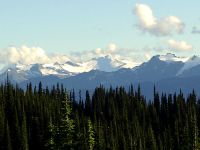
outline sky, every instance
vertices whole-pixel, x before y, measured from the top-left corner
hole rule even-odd
[[[2,63],[9,60],[9,62],[23,61],[25,63],[30,63],[26,57],[31,57],[30,61],[35,62],[41,59],[40,63],[48,60],[53,53],[55,58],[60,60],[60,56],[65,60],[67,56],[76,60],[80,55],[85,59],[89,56],[95,56],[109,54],[117,57],[126,58],[136,62],[140,62],[145,61],[155,54],[174,53],[180,56],[186,56],[199,55],[200,45],[200,16],[199,11],[200,1],[196,0],[189,1],[187,0],[169,0],[165,1],[155,0],[82,0],[33,0],[35,1],[19,0],[15,1],[11,0],[0,0],[0,56]]]

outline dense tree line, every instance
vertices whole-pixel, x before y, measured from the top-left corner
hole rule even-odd
[[[181,91],[177,94],[159,94],[154,87],[154,100],[148,101],[141,95],[140,86],[135,91],[131,85],[128,91],[123,87],[112,88],[106,89],[101,86],[95,89],[91,96],[87,90],[85,97],[81,97],[76,98],[74,92],[67,92],[62,85],[53,86],[50,91],[49,87],[43,88],[41,82],[37,88],[29,84],[25,90],[20,89],[17,85],[15,86],[8,82],[0,86],[0,149],[5,150],[25,150],[48,149],[62,150],[66,149],[89,150],[121,150],[125,149],[140,150],[193,150],[200,149],[199,133],[200,125],[200,103],[194,91],[185,98]]]

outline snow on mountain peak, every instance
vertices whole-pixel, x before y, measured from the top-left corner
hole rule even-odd
[[[72,66],[78,67],[79,65],[73,62],[69,61],[68,61],[64,63]]]
[[[94,69],[100,70],[101,71],[110,72],[118,70],[121,68],[133,68],[136,64],[128,60],[115,58],[109,55],[105,55],[107,56],[103,56],[92,59],[90,62],[91,63],[94,65],[93,68]]]
[[[79,62],[75,62],[67,60],[67,62],[63,61],[63,63],[57,62],[48,63],[44,64],[32,64],[26,65],[21,63],[11,64],[8,65],[2,69],[0,73],[2,74],[11,70],[11,72],[15,73],[24,74],[25,78],[34,77],[52,75],[53,75],[64,78],[67,77],[79,74],[79,73],[88,72],[92,70],[97,70],[101,71],[110,72],[116,71],[122,68],[131,68],[140,65],[127,58],[128,59],[124,58],[123,59],[119,56],[117,57],[109,55],[103,55],[105,56],[100,56],[89,60],[87,61]],[[172,62],[177,63],[182,63],[183,67],[181,69],[177,71],[177,75],[179,75],[184,71],[193,67],[197,65],[200,65],[200,57],[196,56],[190,57],[191,58],[185,57],[178,57],[174,54],[170,53],[165,54],[167,55],[159,55],[153,56],[149,62],[153,63],[155,65],[159,64],[161,62],[165,62],[170,63]]]
[[[199,57],[195,55],[191,57],[184,63],[184,65],[181,69],[177,74],[178,75],[182,74],[184,71],[194,67],[198,65],[200,65],[200,57]]]
[[[94,59],[95,63],[95,67],[94,65],[95,69],[97,69],[102,71],[111,72],[117,70],[118,68],[117,64],[115,64],[114,60],[108,56],[104,56],[106,57],[101,57]]]
[[[170,62],[175,62],[180,61],[181,62],[185,62],[190,58],[186,57],[178,57],[174,54],[170,53],[165,54],[167,55],[159,55],[159,59],[163,61]]]

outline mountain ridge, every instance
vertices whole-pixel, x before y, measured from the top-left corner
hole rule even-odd
[[[173,88],[180,89],[182,84],[186,92],[192,88],[198,88],[198,82],[200,78],[200,57],[196,56],[190,57],[191,58],[178,57],[173,54],[169,54],[163,55],[159,55],[153,56],[150,60],[132,68],[122,67],[125,65],[124,62],[118,61],[112,58],[108,57],[103,57],[95,58],[87,62],[83,62],[86,64],[74,64],[73,62],[69,62],[62,64],[57,63],[52,65],[53,64],[33,64],[29,66],[24,66],[19,64],[9,67],[0,75],[1,79],[1,82],[5,81],[7,74],[11,81],[19,84],[20,86],[25,87],[30,82],[36,85],[41,81],[44,83],[44,86],[51,86],[59,82],[63,84],[66,88],[71,89],[93,89],[100,84],[106,87],[123,85],[124,86],[130,85],[131,83],[136,84],[140,84],[144,86],[144,92],[149,93],[150,87],[152,88],[155,83],[161,90],[166,91],[170,91],[170,87],[167,83],[173,84]],[[84,65],[89,65],[90,69],[85,71],[75,72],[73,67],[85,66]],[[70,65],[71,68],[65,68]]]

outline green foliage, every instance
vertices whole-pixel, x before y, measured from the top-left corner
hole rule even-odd
[[[21,137],[22,135],[21,140],[21,144],[22,150],[28,150],[29,149],[28,146],[28,137],[27,132],[26,117],[24,113],[23,113],[21,129]]]
[[[74,133],[74,121],[71,117],[72,113],[72,107],[71,103],[66,94],[67,93],[62,93],[61,102],[60,115],[57,125],[53,125],[51,121],[50,124],[49,128],[50,132],[50,139],[49,139],[47,144],[50,149],[57,149],[61,150],[68,149],[73,149],[74,147],[73,143],[74,143],[73,139]]]
[[[148,128],[148,129],[146,141],[146,148],[149,150],[156,150],[157,149],[156,146],[156,142],[153,131],[151,127]]]
[[[50,118],[50,122],[48,127],[49,133],[48,139],[47,140],[46,147],[50,150],[54,150],[56,148],[55,139],[55,135],[56,135],[55,131],[55,127],[52,123],[52,121]]]
[[[68,95],[62,85],[53,86],[51,90],[47,87],[43,89],[42,83],[34,87],[29,83],[25,91],[14,85],[6,81],[5,85],[0,85],[0,149],[7,150],[33,150],[37,149],[58,150],[66,149],[87,150],[119,150],[123,149],[140,150],[161,150],[195,150],[200,149],[200,103],[194,91],[186,98],[180,90],[179,94],[159,94],[154,87],[154,97],[152,101],[147,101],[142,94],[139,86],[135,92],[131,84],[130,91],[126,91],[124,87],[110,88],[106,89],[102,86],[96,88],[93,93],[86,92],[86,97],[82,96],[80,91],[80,98],[76,99],[74,90]]]
[[[89,118],[88,123],[88,140],[89,150],[93,150],[94,148],[95,143],[94,132],[91,121]]]
[[[8,150],[12,150],[11,140],[10,135],[9,127],[8,123],[6,123],[5,128],[4,140],[1,145],[3,145],[3,149]]]

